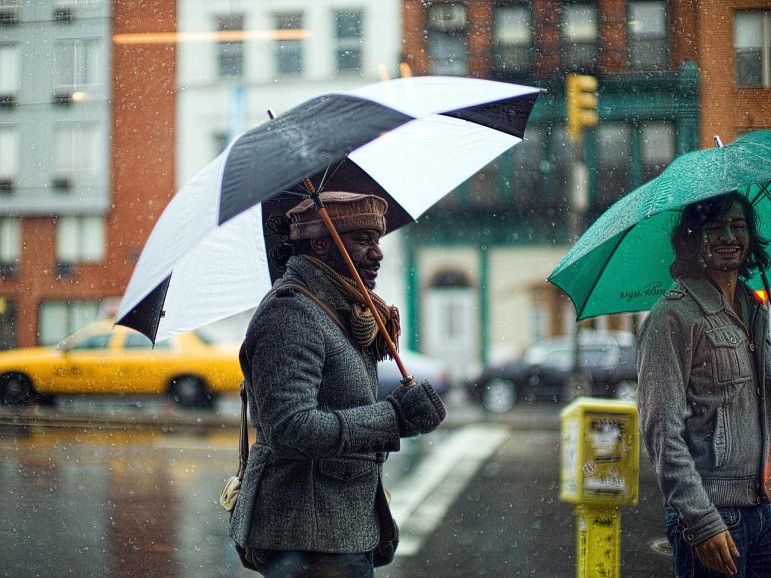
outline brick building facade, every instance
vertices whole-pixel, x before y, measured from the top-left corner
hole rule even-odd
[[[103,13],[108,32],[97,40],[105,50],[99,60],[103,69],[93,72],[105,86],[103,104],[109,112],[99,130],[104,131],[106,146],[91,152],[104,157],[98,203],[87,210],[76,195],[71,206],[61,205],[62,193],[48,189],[40,194],[50,196],[37,207],[16,209],[0,198],[0,220],[12,220],[16,251],[14,264],[0,275],[0,344],[1,348],[30,346],[57,340],[96,316],[104,315],[109,298],[120,298],[154,222],[174,192],[175,66],[175,44],[119,43],[117,35],[174,31],[176,23],[176,0],[115,0]],[[73,99],[65,106],[49,102],[42,105],[26,94],[26,84],[20,83],[15,111],[0,110],[0,126],[9,116],[40,105],[51,112],[49,134],[79,118],[79,112],[94,103]],[[96,228],[95,240],[103,245],[87,258],[67,257],[60,228],[63,220],[83,220],[85,215]],[[40,36],[47,25],[33,20],[32,7],[40,8],[43,3],[20,3],[17,23],[5,29],[19,35],[20,42],[40,51],[50,51],[50,45],[30,42],[24,35]],[[21,63],[21,77],[45,86],[51,65],[26,70],[27,58]],[[82,14],[76,4],[70,16],[75,26]],[[52,2],[46,15],[56,27]],[[33,119],[18,124],[28,133]],[[22,169],[19,190],[23,193],[25,176]],[[77,181],[71,194],[78,195]],[[35,142],[27,150],[36,151]],[[54,54],[45,55],[50,62]]]

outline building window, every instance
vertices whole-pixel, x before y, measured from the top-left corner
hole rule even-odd
[[[15,187],[19,172],[19,133],[17,127],[13,126],[0,126],[0,195],[12,192]]]
[[[665,1],[653,0],[635,1],[628,3],[628,43],[630,67],[634,69],[666,69],[668,64],[667,19],[667,9]]]
[[[736,84],[740,86],[771,86],[771,11],[743,11],[736,11],[735,21]]]
[[[219,78],[241,78],[243,71],[243,41],[221,41],[216,43],[217,57],[217,74]],[[222,32],[237,31],[242,31],[244,28],[244,15],[235,15],[219,16],[217,20],[217,30]]]
[[[53,85],[56,92],[71,94],[75,92],[92,90],[101,83],[100,44],[95,40],[74,39],[55,42],[53,53]]]
[[[0,350],[4,350],[16,348],[16,332],[17,310],[16,301],[8,299],[4,297],[0,297]]]
[[[492,54],[493,71],[499,76],[523,74],[530,72],[532,65],[533,42],[531,10],[530,5],[508,4],[496,4],[494,14],[494,20]]]
[[[452,75],[463,76],[468,74],[467,15],[466,6],[462,4],[449,3],[432,5],[429,8],[428,35],[428,49],[430,61],[430,73],[437,75]]]
[[[56,127],[54,133],[54,179],[68,180],[81,175],[92,175],[96,173],[99,160],[103,154],[99,146],[99,134],[97,126],[85,124],[63,124]]]
[[[100,305],[98,301],[45,301],[40,304],[38,324],[38,341],[40,345],[54,345],[72,333],[90,323],[99,319]]]
[[[21,241],[20,220],[15,218],[0,218],[0,277],[7,276],[13,276],[17,271],[20,253]]]
[[[303,73],[302,40],[298,39],[281,39],[276,41],[276,53],[277,61],[276,65],[277,73],[282,76],[299,76]],[[302,29],[302,13],[291,13],[289,14],[280,14],[275,16],[275,28],[278,30],[287,30],[298,31]]]
[[[80,217],[69,216],[57,218],[57,244],[56,248],[57,262],[61,264],[70,265],[83,262],[101,262],[105,254],[105,227],[104,220],[100,217]]]
[[[338,72],[360,72],[362,64],[363,36],[363,11],[337,11],[334,16],[337,47],[336,59]]]
[[[640,128],[641,148],[641,173],[642,181],[646,182],[656,177],[669,165],[676,155],[676,135],[673,123],[665,121],[651,121],[642,124]]]
[[[537,206],[542,199],[544,191],[542,170],[547,162],[544,153],[544,145],[545,135],[543,129],[537,125],[527,126],[525,139],[511,150],[507,155],[511,160],[510,170],[503,174],[502,184],[507,196],[514,199],[517,204],[526,207]]]
[[[591,209],[599,214],[624,195],[628,193],[631,185],[630,157],[631,153],[631,132],[629,126],[622,122],[609,122],[600,124],[596,131],[596,146],[597,168],[595,182],[595,194]]]
[[[9,104],[14,103],[19,92],[20,82],[21,52],[18,44],[0,43],[0,107],[5,101]]]
[[[598,12],[596,4],[580,3],[563,4],[561,15],[562,21],[562,41],[564,66],[569,71],[589,73],[594,71],[598,54]]]

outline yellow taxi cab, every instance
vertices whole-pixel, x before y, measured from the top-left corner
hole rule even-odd
[[[0,401],[5,404],[18,404],[41,400],[51,400],[55,395],[106,394],[130,395],[167,394],[180,406],[211,408],[217,393],[238,391],[242,378],[238,357],[238,344],[213,344],[206,341],[198,334],[191,332],[178,335],[153,345],[147,337],[129,328],[113,325],[112,320],[101,320],[88,325],[52,347],[33,347],[0,352]]]

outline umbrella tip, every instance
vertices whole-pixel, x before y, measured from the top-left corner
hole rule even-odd
[[[723,144],[719,136],[717,135],[716,135],[713,137],[715,142],[716,147],[720,148],[723,147]]]

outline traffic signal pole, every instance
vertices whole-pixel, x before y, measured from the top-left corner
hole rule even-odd
[[[585,128],[597,126],[599,120],[597,110],[598,99],[596,93],[598,82],[594,76],[574,74],[568,74],[566,78],[566,105],[567,135],[570,141],[571,165],[569,188],[570,220],[570,229],[571,239],[574,243],[583,232],[584,216],[589,206],[588,173],[583,152],[583,134]],[[567,382],[566,399],[570,400],[576,397],[590,393],[591,381],[581,369],[579,326],[577,321],[574,328],[573,363],[571,377]]]

